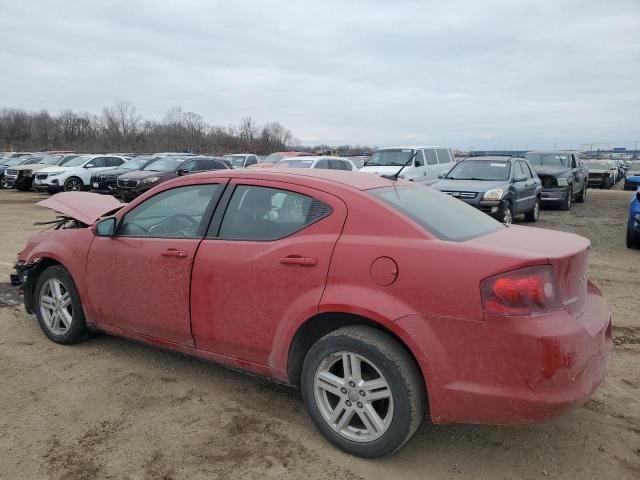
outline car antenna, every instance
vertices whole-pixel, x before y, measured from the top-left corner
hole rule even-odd
[[[416,156],[419,150],[415,150],[412,156],[405,163],[395,174],[391,175],[381,175],[381,177],[385,178],[390,180],[397,181],[400,173],[401,173],[403,169],[409,165]]]

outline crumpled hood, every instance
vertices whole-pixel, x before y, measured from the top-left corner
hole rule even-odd
[[[37,203],[37,205],[51,209],[65,216],[72,218],[89,225],[94,223],[97,219],[111,211],[125,206],[112,196],[86,192],[61,192]]]
[[[501,181],[489,180],[485,181],[477,180],[461,180],[443,179],[431,185],[432,188],[441,191],[460,191],[482,193],[488,190],[498,188],[502,188],[506,190],[508,187],[507,181]]]
[[[563,167],[541,166],[533,165],[535,172],[539,175],[545,175],[557,177],[567,175],[571,172],[571,169]]]

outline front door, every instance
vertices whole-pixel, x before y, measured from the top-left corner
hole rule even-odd
[[[95,237],[89,250],[87,272],[89,297],[98,323],[103,322],[133,332],[183,345],[194,345],[191,333],[189,297],[191,272],[196,251],[204,235],[212,206],[219,194],[222,187],[216,184],[198,184],[165,190],[146,200],[129,211],[120,219],[115,237]]]
[[[333,248],[340,235],[346,216],[346,205],[339,199],[326,193],[294,184],[271,181],[237,181],[231,196],[223,217],[217,222],[218,212],[206,237],[202,242],[197,254],[192,277],[192,331],[198,348],[260,364],[270,364],[270,354],[283,325],[291,325],[315,315],[324,289]]]

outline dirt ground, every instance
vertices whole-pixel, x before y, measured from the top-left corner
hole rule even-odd
[[[575,232],[591,239],[593,248],[590,265],[591,277],[603,290],[613,312],[615,345],[607,382],[584,407],[550,424],[523,428],[459,425],[435,426],[425,421],[415,436],[396,456],[372,461],[350,457],[332,448],[318,433],[307,416],[297,391],[180,355],[104,335],[75,346],[61,346],[46,340],[33,317],[23,312],[6,283],[0,285],[0,479],[238,479],[243,478],[314,479],[318,478],[353,479],[502,479],[521,478],[640,479],[640,252],[624,248],[624,227],[630,192],[590,190],[586,204],[576,204],[570,212],[543,210],[539,227]],[[0,282],[6,282],[16,253],[24,244],[34,221],[53,218],[49,211],[32,205],[41,195],[0,190]]]

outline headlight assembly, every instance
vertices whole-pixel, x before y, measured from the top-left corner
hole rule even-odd
[[[568,182],[566,178],[561,177],[556,179],[557,185],[561,187],[565,187],[568,186]]]
[[[484,193],[483,198],[485,200],[501,200],[501,199],[503,195],[503,189],[493,189]]]

